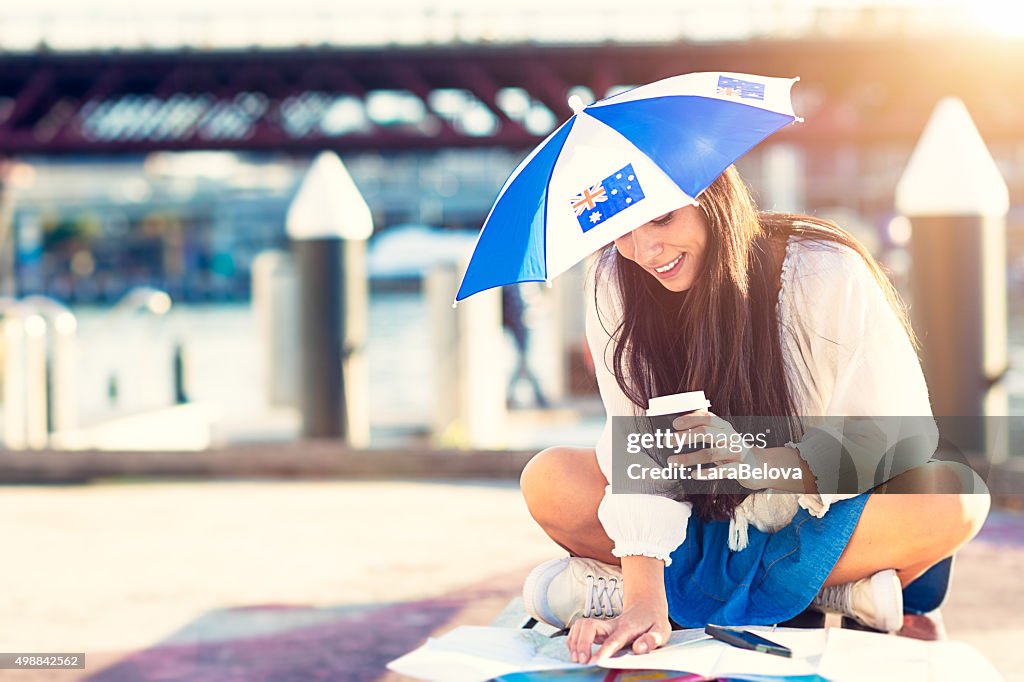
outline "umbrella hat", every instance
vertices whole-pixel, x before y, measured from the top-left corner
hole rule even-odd
[[[633,89],[583,107],[574,107],[575,114],[540,143],[515,169],[500,190],[481,231],[455,301],[489,288],[520,282],[551,280],[595,251],[641,225],[683,205],[690,204],[730,165],[769,135],[798,119],[792,110],[791,89],[797,78],[776,78],[725,72],[705,72],[676,76]]]

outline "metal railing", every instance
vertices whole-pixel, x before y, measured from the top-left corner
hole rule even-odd
[[[3,447],[11,449],[41,449],[54,446],[54,435],[71,432],[79,427],[77,366],[78,324],[76,317],[65,305],[49,297],[34,295],[20,299],[0,298],[0,397],[2,401],[1,437]],[[159,316],[165,315],[172,308],[171,298],[166,292],[149,287],[139,287],[128,292],[106,316],[104,324],[114,324],[138,312]],[[181,364],[180,349],[176,346],[173,361],[175,368]],[[115,370],[107,380],[116,389],[117,375]],[[184,395],[178,388],[180,381],[176,383],[176,395]]]

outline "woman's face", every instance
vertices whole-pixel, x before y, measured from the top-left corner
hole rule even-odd
[[[702,270],[708,229],[704,214],[697,206],[687,205],[655,219],[624,235],[615,241],[616,248],[622,256],[635,262],[642,267],[663,286],[670,291],[681,292],[691,288]]]

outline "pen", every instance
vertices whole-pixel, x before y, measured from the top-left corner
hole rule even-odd
[[[718,640],[738,648],[790,658],[793,652],[788,648],[747,631],[725,628],[708,624],[705,629],[705,633]]]

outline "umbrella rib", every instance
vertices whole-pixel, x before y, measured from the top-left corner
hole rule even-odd
[[[550,184],[561,153],[566,143],[572,134],[572,129],[577,119],[578,114],[574,114],[569,120],[569,129],[556,154],[555,159],[547,173],[547,178],[544,185],[542,242],[544,252],[543,256],[544,274],[544,282],[551,283],[548,274],[549,270],[548,259],[548,242],[547,238],[548,222],[549,198]]]

